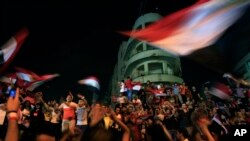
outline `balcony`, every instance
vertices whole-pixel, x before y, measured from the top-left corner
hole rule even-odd
[[[133,81],[137,82],[146,83],[149,79],[152,82],[168,82],[175,83],[173,82],[182,83],[183,81],[183,79],[174,75],[164,74],[146,74],[142,76],[135,76],[133,77]]]
[[[139,53],[133,55],[130,59],[126,61],[126,64],[125,73],[129,67],[134,63],[137,62],[139,63],[144,62],[150,60],[152,60],[154,57],[158,59],[156,60],[161,60],[161,57],[165,61],[173,63],[178,62],[177,58],[175,58],[177,57],[171,54],[169,54],[161,50],[157,49],[155,50],[151,50],[143,51]],[[143,60],[144,61],[139,61],[139,60]],[[178,65],[180,64],[176,64],[174,65]]]

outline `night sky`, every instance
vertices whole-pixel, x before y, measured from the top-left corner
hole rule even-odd
[[[77,84],[77,81],[87,76],[94,75],[100,79],[101,89],[103,92],[107,91],[108,83],[113,73],[114,66],[117,61],[117,56],[118,50],[122,41],[128,39],[115,31],[127,31],[131,29],[137,17],[141,14],[149,11],[158,12],[164,16],[187,6],[195,2],[194,0],[145,0],[145,5],[140,5],[141,0],[96,0],[62,1],[46,0],[20,1],[22,0],[12,1],[6,0],[0,2],[0,17],[1,21],[0,26],[0,45],[4,43],[22,27],[28,27],[30,34],[6,72],[9,73],[14,66],[22,67],[30,70],[38,74],[59,73],[61,76],[51,81],[47,82],[36,90],[38,91],[42,90],[49,97],[58,98],[61,96],[65,96],[67,91],[71,90],[74,94],[80,92],[87,96],[89,91],[83,86]],[[206,82],[208,78],[218,75],[218,73],[194,62],[190,59],[184,57],[181,61],[183,65],[182,71],[184,80],[191,83],[195,81],[198,84]]]

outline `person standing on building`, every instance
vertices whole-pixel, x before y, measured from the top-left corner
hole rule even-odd
[[[120,80],[122,81],[118,82],[118,85],[120,89],[120,94],[125,95],[125,91],[126,92],[124,80]]]
[[[184,81],[179,87],[180,89],[180,94],[182,98],[183,102],[183,103],[181,104],[186,103],[187,99],[186,98],[186,94],[188,90],[188,88],[185,83]]]
[[[129,101],[133,100],[132,99],[133,83],[132,79],[129,75],[125,81],[125,87],[127,90],[127,96]]]
[[[173,87],[172,85],[173,92],[176,97],[178,97],[179,102],[176,103],[180,104],[183,104],[183,100],[180,93],[180,86],[176,83],[174,83]],[[177,99],[176,98],[176,100],[177,100]]]

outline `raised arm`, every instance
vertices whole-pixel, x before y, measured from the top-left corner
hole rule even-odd
[[[167,126],[163,125],[163,124],[159,119],[158,121],[157,119],[156,124],[160,125],[164,132],[164,133],[169,140],[170,141],[174,141],[170,133],[166,127]]]
[[[111,107],[110,110],[111,116],[116,123],[122,128],[124,132],[122,137],[122,141],[129,141],[130,139],[130,130],[129,129],[122,121],[117,118],[115,113]]]
[[[19,100],[19,88],[17,88],[16,91],[16,95],[13,97],[9,97],[7,103],[6,107],[7,109],[8,126],[7,131],[5,138],[5,141],[18,141],[19,134],[19,130],[17,120],[18,122],[18,116],[17,112],[19,108],[20,103]]]

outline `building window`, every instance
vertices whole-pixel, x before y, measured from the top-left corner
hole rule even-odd
[[[141,43],[137,45],[136,48],[136,52],[139,53],[143,51],[143,43]]]
[[[147,50],[153,50],[157,48],[153,46],[147,44]]]
[[[140,25],[135,29],[142,29],[143,28],[142,25]]]
[[[145,24],[145,28],[153,23],[154,22],[148,22],[146,23]]]
[[[168,67],[167,70],[167,74],[172,75],[173,75],[173,69]]]
[[[144,65],[142,65],[137,68],[137,69],[140,76],[143,76],[145,73]]]
[[[163,72],[163,64],[162,63],[158,63],[154,62],[156,63],[149,63],[148,65],[148,69],[150,74],[162,74]]]
[[[133,70],[132,75],[130,75],[134,78],[142,76],[145,74],[144,65],[142,65]]]

